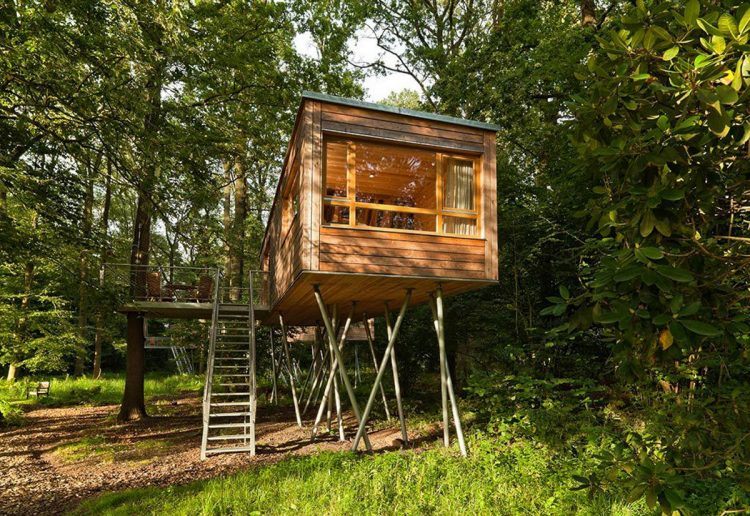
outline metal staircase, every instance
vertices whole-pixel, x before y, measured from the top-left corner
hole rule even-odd
[[[222,302],[221,273],[217,271],[214,285],[213,310],[203,403],[203,430],[201,450],[201,458],[205,459],[207,455],[224,453],[243,452],[255,453],[256,374],[255,369],[255,312],[253,300],[253,272],[250,273],[247,303]]]

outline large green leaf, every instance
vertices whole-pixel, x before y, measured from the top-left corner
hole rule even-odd
[[[691,282],[694,278],[692,274],[687,270],[666,265],[656,265],[656,271],[663,276],[677,282]]]
[[[741,18],[738,27],[740,34],[744,34],[750,26],[750,4],[746,4],[739,8],[741,9],[737,12],[741,14]]]
[[[689,0],[686,4],[684,14],[685,22],[691,26],[695,26],[697,20],[700,13],[700,4],[698,0]]]
[[[729,36],[734,38],[738,36],[738,26],[736,21],[732,15],[728,13],[723,13],[720,17],[718,21],[718,28],[724,35]]]
[[[724,332],[722,330],[711,324],[702,321],[694,320],[682,320],[681,318],[680,323],[691,332],[704,336],[717,336],[722,334]]]
[[[646,210],[643,215],[641,219],[640,226],[640,233],[643,238],[648,237],[652,233],[655,226],[656,220],[655,216],[651,210]]]
[[[646,257],[652,260],[659,260],[664,257],[664,253],[659,248],[651,247],[642,247],[637,249]]]
[[[724,104],[735,104],[739,100],[739,96],[737,92],[730,86],[724,85],[720,85],[715,88],[720,101]]]

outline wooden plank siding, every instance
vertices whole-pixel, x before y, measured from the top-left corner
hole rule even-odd
[[[321,129],[323,133],[374,138],[386,141],[411,144],[433,148],[447,149],[479,154],[484,152],[484,133],[480,130],[410,118],[387,113],[372,111],[324,103],[322,103]]]
[[[347,272],[378,273],[399,275],[430,276],[452,278],[485,279],[485,243],[483,239],[440,236],[373,230],[326,227],[321,228],[320,270],[331,272]]]

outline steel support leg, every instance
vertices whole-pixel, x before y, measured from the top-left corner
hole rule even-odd
[[[328,373],[328,377],[323,395],[321,399],[321,402],[311,434],[311,440],[313,440],[317,434],[318,427],[322,419],[325,408],[326,402],[332,400],[331,392],[337,370],[339,364],[338,360],[334,358],[331,369]],[[339,351],[343,348],[348,332],[351,320],[351,315],[343,329],[339,344],[337,348]],[[330,342],[332,338],[335,343],[335,333],[326,331]],[[371,446],[368,438],[366,436],[365,441],[367,449],[370,450]]]
[[[345,364],[341,353],[346,339],[346,335],[351,324],[356,303],[352,303],[349,315],[346,321],[341,341],[341,348],[336,345],[335,334],[332,330],[331,321],[328,316],[319,287],[315,285],[314,292],[329,338],[329,342],[335,355],[335,360],[336,364],[340,369],[342,379],[345,387],[356,419],[358,423],[361,421],[361,415],[358,403],[347,373]],[[372,450],[372,448],[368,438],[365,442],[367,450]]]
[[[459,414],[456,396],[454,391],[445,349],[444,324],[444,311],[442,294],[442,290],[439,286],[436,292],[436,299],[431,300],[430,306],[432,311],[434,324],[438,340],[440,353],[441,371],[444,375],[441,379],[441,388],[443,379],[444,381],[446,390],[450,400],[452,413],[460,451],[463,457],[467,456],[467,450]],[[446,424],[447,411],[445,399],[443,400],[443,409],[444,427]],[[444,430],[444,436],[448,431]]]
[[[405,418],[402,403],[400,386],[395,349],[390,355],[394,386],[394,391],[397,403],[397,408],[402,436],[403,443],[408,445],[408,435],[406,427]],[[390,319],[390,311],[386,302],[385,309],[385,318],[389,342],[392,338],[393,330]]]
[[[376,356],[374,348],[373,340],[368,322],[367,314],[363,314],[363,320],[366,336],[369,346],[375,370],[377,371],[378,365]],[[382,386],[382,382],[379,387],[381,394],[385,412],[386,418],[390,423],[391,417],[383,385]]]
[[[275,354],[274,345],[273,332],[273,328],[270,328],[269,333],[270,344],[270,348],[272,367],[272,388],[271,399],[274,404],[278,405],[277,375],[277,371]]]
[[[360,421],[358,430],[353,443],[352,451],[356,451],[360,440],[363,436],[367,437],[365,432],[366,424],[373,406],[376,395],[383,378],[388,362],[391,357],[397,336],[407,308],[411,298],[412,290],[408,289],[401,309],[398,316],[394,327],[390,334],[388,343],[374,383],[369,396],[364,412]]]
[[[294,381],[294,372],[291,360],[291,356],[289,350],[287,328],[284,322],[283,316],[280,312],[279,317],[282,330],[282,341],[289,375],[289,379],[293,402],[298,426],[302,429],[302,421],[298,403]]]

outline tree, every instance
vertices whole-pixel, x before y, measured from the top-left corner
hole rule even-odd
[[[749,353],[747,288],[750,283],[746,205],[750,188],[748,152],[750,137],[750,59],[747,43],[750,38],[750,6],[738,7],[735,2],[688,1],[684,6],[661,0],[649,3],[639,2],[618,20],[620,29],[607,35],[581,75],[588,90],[574,99],[575,139],[583,169],[597,184],[585,211],[592,216],[588,226],[600,235],[590,243],[585,288],[566,299],[558,299],[554,314],[569,310],[570,317],[558,331],[582,330],[594,322],[611,342],[613,359],[620,376],[651,391],[667,392],[674,402],[660,405],[649,416],[647,433],[660,436],[659,443],[632,440],[633,456],[615,465],[626,469],[625,477],[635,496],[644,494],[649,505],[659,504],[668,513],[680,504],[680,475],[734,474],[731,463],[747,463],[749,449],[741,444],[748,426],[750,382],[745,361]]]

